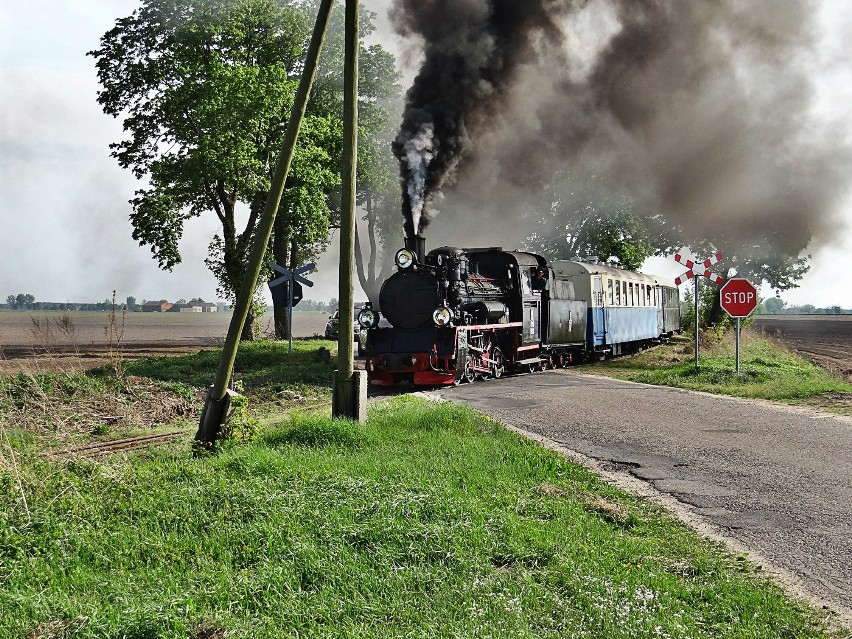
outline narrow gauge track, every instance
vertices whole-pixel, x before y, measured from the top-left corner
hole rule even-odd
[[[53,451],[47,451],[40,454],[41,457],[53,459],[89,458],[96,458],[111,454],[144,448],[155,445],[170,443],[180,436],[191,432],[186,430],[179,430],[165,433],[146,435],[84,445]]]

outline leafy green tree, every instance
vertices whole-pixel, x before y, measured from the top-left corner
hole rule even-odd
[[[117,20],[116,25],[101,38],[100,48],[89,53],[95,58],[102,89],[97,99],[107,114],[123,118],[128,138],[111,145],[112,153],[122,167],[132,170],[135,176],[149,183],[131,199],[133,239],[150,247],[161,268],[170,270],[182,260],[178,245],[187,219],[216,214],[221,229],[212,240],[207,263],[219,281],[219,294],[233,302],[241,284],[250,243],[264,205],[272,171],[289,116],[314,11],[311,3],[267,0],[142,0],[141,7],[128,17]],[[307,114],[287,187],[298,191],[289,197],[284,217],[294,210],[293,201],[311,204],[298,210],[312,218],[316,237],[305,238],[307,244],[323,236],[322,225],[315,217],[324,211],[324,194],[334,187],[336,176],[330,164],[334,152],[328,148],[332,123],[326,114]],[[255,318],[261,307],[257,303],[248,316],[242,339],[252,339]]]
[[[777,314],[781,313],[786,305],[786,302],[778,297],[770,297],[763,301],[763,305],[766,313],[771,314]]]
[[[16,296],[11,294],[6,297],[6,302],[9,308],[13,310],[17,308],[16,307],[17,303]]]
[[[672,230],[661,216],[644,211],[634,200],[626,196],[614,193],[601,182],[592,178],[580,183],[565,174],[555,176],[550,187],[542,191],[542,198],[535,203],[526,216],[536,227],[536,231],[527,238],[525,247],[553,259],[571,259],[578,256],[583,257],[598,256],[603,262],[614,258],[624,268],[635,270],[651,255],[670,252],[672,243],[670,237]]]

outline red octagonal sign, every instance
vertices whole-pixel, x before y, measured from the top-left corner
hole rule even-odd
[[[734,318],[739,318],[746,317],[754,311],[758,303],[757,289],[748,280],[741,278],[735,278],[728,281],[720,290],[720,300],[722,308],[730,316]]]

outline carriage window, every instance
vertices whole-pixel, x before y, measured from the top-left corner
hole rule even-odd
[[[629,284],[629,305],[633,306],[635,304],[634,285],[631,281]]]
[[[628,304],[627,289],[627,282],[622,282],[622,297],[623,303],[625,306]]]
[[[638,296],[638,304],[642,306],[646,305],[645,304],[645,293],[646,285],[641,283],[639,291],[637,294]]]
[[[621,290],[620,283],[617,279],[615,282],[615,305],[620,306],[621,304]]]
[[[607,289],[608,303],[610,306],[614,305],[614,301],[613,280],[608,278],[607,285]]]
[[[646,297],[647,301],[647,305],[650,306],[652,305],[652,289],[649,284],[647,288],[647,295]]]

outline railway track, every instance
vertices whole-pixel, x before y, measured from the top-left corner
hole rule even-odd
[[[126,438],[78,446],[52,451],[47,451],[40,454],[41,457],[53,459],[96,458],[120,452],[124,452],[172,442],[182,435],[189,434],[188,430],[178,430],[163,433]]]

